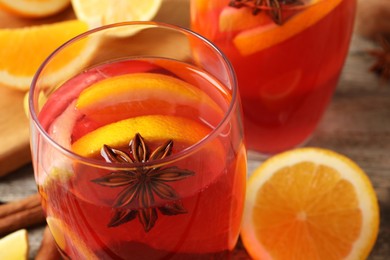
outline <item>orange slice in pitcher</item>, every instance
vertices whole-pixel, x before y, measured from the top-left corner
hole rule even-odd
[[[192,120],[180,117],[157,115],[153,115],[149,116],[143,116],[127,119],[104,126],[101,127],[85,135],[72,144],[72,149],[75,153],[85,157],[90,157],[99,153],[101,149],[105,144],[114,147],[121,147],[127,145],[134,136],[139,133],[147,140],[153,141],[166,140],[170,139],[192,145],[198,142],[209,134],[211,130]]]
[[[198,11],[201,12],[206,12],[215,9],[217,9],[225,7],[228,3],[228,1],[220,0],[212,0],[214,1],[206,0],[194,0],[189,2],[191,3],[189,4],[194,5],[194,7],[193,9]]]
[[[87,30],[88,26],[86,23],[75,20],[60,22],[52,24],[13,29],[0,29],[0,84],[22,90],[28,90],[35,73],[44,60],[57,48],[71,38]],[[56,64],[50,74],[54,81],[55,80],[78,67],[84,56],[88,56],[90,45],[86,45],[81,48],[71,48],[59,58],[57,58]]]
[[[329,0],[325,1],[315,0],[313,4],[291,18],[282,25],[270,24],[243,31],[236,36],[233,41],[236,47],[242,55],[247,56],[282,42],[296,35],[315,24],[328,14],[342,2],[342,0]]]
[[[222,11],[219,17],[219,30],[222,32],[228,32],[251,29],[252,28],[266,24],[271,23],[272,19],[264,12],[260,12],[259,14],[255,15],[251,14],[253,13],[252,9],[248,8],[238,8],[227,6]]]
[[[375,243],[378,232],[379,222],[379,210],[376,195],[368,177],[358,165],[348,158],[332,151],[318,148],[300,148],[279,154],[267,160],[256,170],[249,180],[241,235],[245,246],[250,255],[255,259],[366,259]]]

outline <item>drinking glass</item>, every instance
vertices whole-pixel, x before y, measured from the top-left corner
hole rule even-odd
[[[338,81],[349,47],[355,15],[356,0],[207,0],[191,0],[191,28],[209,39],[219,47],[231,61],[237,75],[244,116],[244,126],[248,149],[259,154],[270,155],[305,144],[312,134],[328,105]]]
[[[243,139],[240,102],[233,69],[223,54],[204,38],[186,29],[164,24],[149,22],[130,22],[111,25],[95,29],[78,36],[66,43],[49,56],[37,72],[30,91],[31,145],[35,177],[48,225],[62,254],[69,259],[148,259],[226,257],[234,247],[238,237],[244,199],[246,175],[246,151]],[[52,74],[66,58],[71,65],[64,72]]]

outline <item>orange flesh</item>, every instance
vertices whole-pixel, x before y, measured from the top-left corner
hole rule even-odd
[[[298,257],[306,259],[338,259],[348,255],[353,244],[359,236],[362,226],[362,213],[359,207],[356,193],[352,184],[341,178],[338,172],[326,166],[317,166],[312,163],[301,163],[293,166],[284,168],[277,172],[259,191],[256,198],[256,205],[253,212],[253,219],[258,239],[272,256],[278,259],[294,259]]]

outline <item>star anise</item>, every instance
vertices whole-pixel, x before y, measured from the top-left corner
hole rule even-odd
[[[377,72],[384,81],[388,81],[390,78],[390,39],[382,35],[378,37],[378,41],[381,47],[381,50],[371,50],[367,52],[377,59],[375,63],[371,66],[370,71]]]
[[[124,187],[119,193],[113,204],[114,213],[108,225],[110,227],[114,227],[133,220],[137,217],[143,226],[146,232],[150,231],[153,227],[158,217],[157,208],[162,215],[174,215],[187,213],[178,195],[174,189],[166,183],[182,180],[195,174],[191,171],[181,169],[175,166],[150,168],[141,166],[134,170],[118,171],[113,172],[103,177],[91,180],[97,184],[113,188]],[[105,144],[100,152],[107,162],[111,162],[127,164],[142,163],[159,159],[163,159],[171,154],[174,141],[170,140],[158,147],[153,152],[149,152],[149,148],[140,134],[136,134],[130,143],[128,151],[113,148]],[[161,206],[155,206],[154,204],[156,197],[157,196],[166,202]]]
[[[252,8],[253,15],[257,15],[262,10],[266,11],[271,18],[276,24],[281,25],[285,22],[282,13],[282,6],[289,6],[300,5],[305,4],[300,0],[230,0],[229,5],[236,8],[247,7]]]

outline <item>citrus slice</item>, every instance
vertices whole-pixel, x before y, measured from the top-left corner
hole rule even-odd
[[[70,5],[70,0],[0,0],[0,7],[6,11],[19,16],[25,17],[38,18],[50,16],[60,12]]]
[[[367,175],[352,161],[344,156],[329,150],[317,148],[300,148],[279,154],[267,160],[256,170],[249,180],[241,235],[245,246],[250,255],[255,259],[366,259],[374,244],[377,236],[379,223],[379,211],[376,195]]]
[[[0,239],[0,259],[17,260],[29,259],[28,258],[29,247],[28,240],[28,234],[26,230],[25,229],[21,229],[19,230],[14,232]]]
[[[156,97],[169,100],[170,98],[175,97],[175,102],[193,100],[193,102],[204,103],[204,102],[213,104],[217,106],[205,93],[191,85],[183,81],[170,76],[152,73],[136,73],[132,74],[128,74],[107,78],[96,83],[82,92],[77,100],[77,108],[81,110],[90,108],[91,109],[113,103],[113,104],[133,100],[142,100],[148,98],[152,99]]]
[[[192,120],[180,117],[157,115],[151,115],[149,116],[143,116],[122,120],[99,128],[85,135],[72,144],[72,149],[75,153],[85,157],[90,157],[98,154],[104,145],[108,145],[114,147],[120,147],[128,144],[138,132],[147,140],[154,141],[166,140],[171,139],[175,141],[183,142],[189,145],[194,144],[208,135],[211,130],[200,124]]]
[[[320,3],[310,6],[298,13],[283,24],[284,25],[279,26],[275,24],[270,24],[243,31],[236,36],[233,41],[236,47],[242,55],[247,56],[284,41],[290,38],[315,24],[328,14],[342,2],[342,0],[330,0],[326,1],[321,1]],[[315,0],[314,3],[320,0]]]
[[[257,15],[253,15],[252,9],[248,8],[238,8],[227,6],[222,11],[219,17],[219,30],[222,32],[229,32],[234,31],[245,30],[249,29],[272,22],[272,20],[265,12],[261,12]]]
[[[89,26],[85,23],[77,20],[71,20],[52,24],[13,29],[0,29],[0,84],[19,89],[24,90],[28,89],[35,73],[44,60],[58,47],[66,41],[75,36],[87,30]],[[76,48],[71,48],[58,58],[56,58],[56,63],[53,71],[49,72],[54,80],[78,67],[85,56],[89,56],[91,45],[84,45],[80,45]]]
[[[217,1],[203,0],[193,0],[195,1],[190,1],[190,4],[195,6],[194,7],[190,9],[196,10],[200,12],[206,12],[217,9],[222,8],[228,5],[228,3],[227,1],[215,0]]]
[[[207,106],[209,113],[217,111],[220,115],[219,118],[223,115],[219,106],[207,95],[199,89],[183,81],[170,76],[152,73],[133,73],[107,78],[96,83],[82,92],[77,100],[77,108],[83,113],[91,115],[91,110],[96,114],[95,121],[106,123],[106,116],[110,120],[120,120],[125,118],[132,117],[145,113],[145,107],[149,108],[146,112],[151,113],[152,110],[159,114],[167,113],[171,110],[177,110],[177,107],[181,107],[182,112],[188,108],[191,112],[195,113],[194,109],[203,106]],[[174,99],[173,104],[168,101]]]
[[[71,0],[73,8],[77,18],[85,22],[102,25],[105,25],[118,22],[129,21],[147,21],[152,19],[158,11],[163,0],[119,0],[115,1],[107,0]]]

